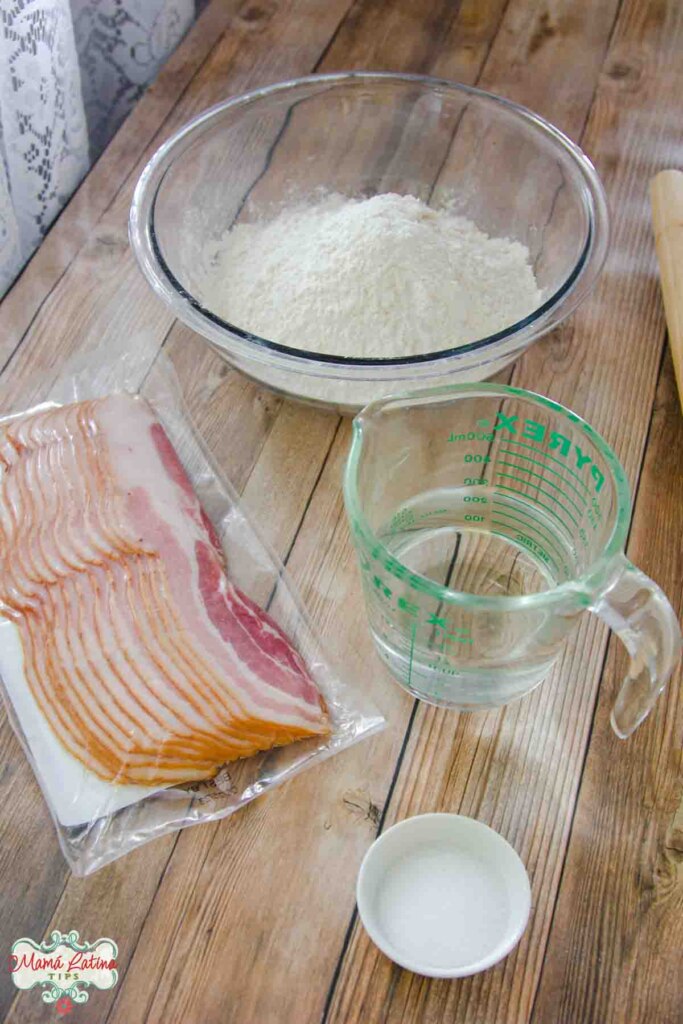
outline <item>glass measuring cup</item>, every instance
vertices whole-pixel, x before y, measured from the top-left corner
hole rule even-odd
[[[418,697],[431,703],[466,710],[498,706],[529,693],[547,674],[582,611],[588,609],[602,618],[621,638],[632,659],[612,714],[612,727],[622,739],[631,734],[648,714],[678,661],[682,637],[673,609],[658,586],[629,562],[624,553],[631,508],[628,482],[621,464],[604,440],[579,416],[540,395],[503,385],[477,383],[443,387],[375,401],[356,417],[344,483],[346,507],[359,560],[370,627],[378,652],[396,679]]]

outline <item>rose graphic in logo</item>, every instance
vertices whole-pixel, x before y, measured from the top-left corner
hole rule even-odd
[[[15,986],[22,991],[38,987],[42,989],[41,996],[43,1003],[54,1004],[59,1016],[66,1016],[79,1004],[87,1003],[92,988],[103,990],[112,989],[118,980],[117,962],[118,950],[114,941],[108,938],[100,938],[93,942],[80,942],[77,930],[65,934],[55,929],[49,939],[38,944],[29,938],[18,939],[13,945],[9,959],[9,969]]]

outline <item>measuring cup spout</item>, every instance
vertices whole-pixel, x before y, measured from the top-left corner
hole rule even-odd
[[[628,738],[648,715],[677,665],[681,651],[681,634],[679,624],[670,603],[659,587],[626,559],[621,558],[621,571],[616,580],[592,608],[618,635],[627,649],[632,660],[611,714],[611,724],[617,736],[623,739]]]

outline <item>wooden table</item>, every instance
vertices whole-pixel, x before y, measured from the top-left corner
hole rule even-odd
[[[219,1024],[332,1024],[388,1022],[475,1024],[673,1024],[683,1019],[683,811],[680,770],[682,707],[678,677],[641,730],[625,744],[612,735],[607,716],[627,663],[625,652],[595,619],[587,615],[550,680],[526,700],[495,713],[463,716],[416,704],[387,678],[371,648],[341,502],[340,476],[349,438],[349,422],[280,401],[226,369],[156,301],[134,265],[125,233],[132,188],[145,162],[170,132],[211,103],[251,87],[310,72],[365,67],[423,72],[477,84],[535,108],[583,144],[603,176],[613,215],[612,250],[598,289],[576,316],[530,350],[514,368],[512,380],[554,397],[582,414],[615,446],[637,496],[628,554],[663,586],[680,612],[682,593],[683,428],[668,355],[648,216],[647,181],[658,168],[682,163],[683,4],[674,0],[214,0],[94,167],[0,308],[0,403],[25,406],[40,398],[69,353],[98,338],[153,336],[175,362],[199,427],[260,528],[285,561],[331,652],[349,677],[372,692],[388,719],[389,729],[224,821],[157,840],[84,881],[69,876],[38,788],[5,720],[0,729],[0,866],[3,882],[1,951],[24,934],[39,940],[54,928],[114,937],[120,952],[120,982],[112,992],[97,992],[72,1017],[93,1024]],[[394,967],[370,944],[354,913],[354,881],[362,855],[379,830],[412,813],[457,810],[494,825],[517,847],[532,877],[534,911],[518,950],[492,971],[462,982],[428,981]],[[0,974],[3,1019],[23,1023],[56,1019],[33,991],[18,997],[6,970]]]

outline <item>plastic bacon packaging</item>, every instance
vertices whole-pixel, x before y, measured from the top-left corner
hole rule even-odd
[[[218,478],[185,423],[182,436],[200,481],[208,481],[214,520],[209,518],[170,437],[149,403],[138,395],[117,392],[64,404],[38,407],[0,422],[0,670],[12,722],[30,758],[56,824],[64,852],[74,872],[85,875],[151,838],[186,825],[224,816],[289,776],[380,727],[382,720],[373,709],[360,709],[326,663],[281,569],[259,543],[226,483]],[[229,546],[238,543],[240,565],[269,562],[280,615],[297,639],[232,579]]]

